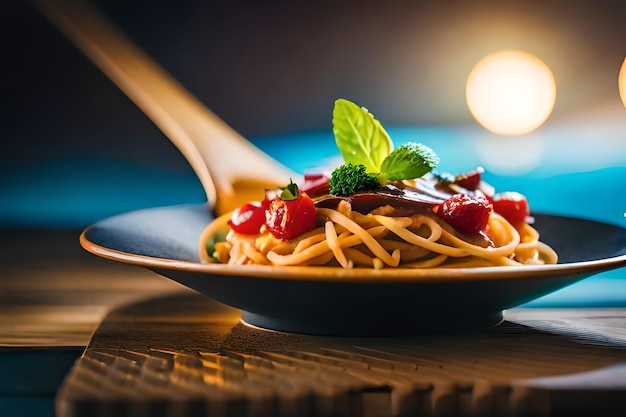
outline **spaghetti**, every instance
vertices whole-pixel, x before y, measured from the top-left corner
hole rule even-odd
[[[385,268],[410,268],[504,266],[557,263],[557,253],[547,245],[539,241],[539,232],[527,223],[516,228],[498,213],[491,213],[484,233],[473,236],[464,235],[436,216],[428,213],[416,213],[405,216],[405,210],[399,210],[390,206],[382,206],[365,214],[353,210],[350,202],[341,200],[335,208],[316,207],[316,212],[319,226],[293,239],[287,240],[278,239],[262,227],[259,235],[244,235],[228,229],[227,222],[231,214],[218,218],[205,229],[200,241],[200,254],[202,261],[235,264],[260,264],[286,266],[326,265],[347,268],[361,267],[378,269]],[[220,232],[227,233],[223,241],[208,245]]]

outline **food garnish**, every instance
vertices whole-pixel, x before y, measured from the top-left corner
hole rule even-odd
[[[455,194],[447,199],[440,205],[436,209],[437,216],[458,230],[466,234],[477,233],[483,230],[487,226],[492,210],[491,206],[486,198],[481,196],[471,197],[465,194]]]
[[[299,187],[301,192],[306,192],[310,196],[327,194],[329,191],[329,177],[323,172],[319,172],[305,172],[304,176],[304,180],[303,184]]]
[[[366,167],[362,164],[354,164],[349,162],[338,167],[333,171],[329,180],[329,194],[334,195],[350,195],[358,192],[373,191],[380,189],[382,185],[379,181],[377,175],[366,172]]]
[[[526,222],[530,215],[530,210],[526,197],[518,192],[511,191],[497,193],[493,196],[492,201],[494,211],[502,216],[514,226],[518,228]]]
[[[261,228],[265,223],[265,211],[266,205],[261,202],[250,202],[234,210],[228,223],[232,230],[238,233],[250,235],[254,235],[260,233]]]
[[[367,172],[373,173],[378,172],[383,160],[393,149],[392,141],[380,122],[365,108],[344,99],[335,100],[332,123],[335,141],[343,157],[345,163],[360,164],[365,166]]]
[[[407,180],[421,177],[436,168],[439,162],[439,158],[431,148],[420,143],[410,142],[394,149],[391,139],[378,120],[366,109],[344,99],[337,99],[333,114],[333,131],[335,135],[335,141],[344,159],[345,164],[337,167],[330,177],[330,194],[337,195],[347,195],[364,191],[372,191],[391,181]]]
[[[484,171],[483,167],[479,167],[475,169],[466,173],[460,174],[454,177],[454,183],[468,190],[474,191],[480,188],[481,182],[481,175]]]
[[[286,186],[281,188],[280,194],[269,200],[265,205],[265,226],[276,238],[286,240],[294,238],[315,228],[317,224],[317,216],[315,206],[310,197],[305,193],[301,193],[297,185],[292,181]]]

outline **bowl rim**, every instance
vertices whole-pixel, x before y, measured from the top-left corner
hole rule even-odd
[[[409,282],[453,282],[473,280],[508,279],[527,278],[531,276],[551,276],[563,274],[588,274],[601,272],[626,266],[626,254],[597,260],[540,265],[506,266],[493,266],[466,268],[386,268],[378,270],[369,268],[361,268],[345,269],[340,267],[318,266],[279,266],[257,265],[234,265],[198,262],[132,253],[104,246],[91,240],[89,234],[109,218],[88,227],[80,234],[79,242],[86,251],[100,257],[128,264],[154,269],[177,270],[217,276],[234,276],[267,279],[349,282],[370,283]],[[557,215],[554,217],[567,217]]]

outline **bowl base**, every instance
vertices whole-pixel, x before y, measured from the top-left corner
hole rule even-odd
[[[503,320],[503,312],[501,311],[477,315],[471,315],[459,314],[452,316],[429,317],[428,320],[421,319],[417,320],[412,318],[390,321],[383,323],[357,319],[345,320],[338,319],[330,320],[299,320],[291,318],[279,318],[266,316],[242,310],[241,322],[246,325],[265,330],[321,336],[375,337],[405,337],[429,334],[482,330],[499,325]]]

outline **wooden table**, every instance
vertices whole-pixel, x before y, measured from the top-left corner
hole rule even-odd
[[[110,309],[144,298],[181,290],[181,286],[148,271],[103,260],[85,252],[78,243],[79,230],[0,229],[0,416],[53,416],[56,392],[64,377],[86,348],[93,333]]]
[[[77,242],[78,231],[3,231],[2,276],[0,285],[0,414],[76,416],[319,416],[519,416],[626,415],[626,309],[515,309],[507,311],[505,323],[479,332],[399,338],[333,338],[280,333],[251,328],[240,323],[238,311],[197,294],[151,272],[103,260],[83,252]]]

